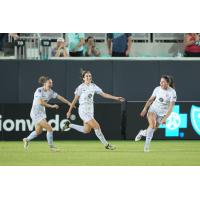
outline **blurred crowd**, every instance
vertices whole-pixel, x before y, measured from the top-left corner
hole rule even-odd
[[[98,57],[103,56],[101,50],[97,47],[95,38],[91,35],[86,38],[84,33],[68,33],[67,38],[61,37],[57,38],[55,44],[51,48],[51,57]],[[106,45],[108,56],[117,57],[129,57],[133,48],[133,38],[131,33],[106,33]],[[185,33],[183,40],[183,55],[181,56],[188,57],[200,57],[200,33]],[[14,54],[14,50],[15,42],[20,38],[20,34],[16,33],[0,33],[0,56],[10,55]]]
[[[92,35],[86,38],[84,33],[68,33],[68,43],[62,38],[58,38],[57,41],[56,47],[52,49],[52,56],[59,57],[68,57],[66,56],[75,57],[80,57],[84,56],[89,57],[97,57],[101,56],[101,51],[97,48],[96,44],[95,39]],[[129,56],[132,46],[132,37],[131,33],[108,33],[107,36],[107,43],[109,55],[115,57],[125,57]]]

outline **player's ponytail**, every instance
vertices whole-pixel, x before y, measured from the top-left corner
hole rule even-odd
[[[169,80],[170,82],[169,81],[169,86],[175,89],[175,85],[173,76],[168,75]]]
[[[41,86],[42,85],[47,82],[50,78],[47,76],[41,76],[40,78],[39,76],[38,82]]]
[[[162,78],[164,78],[166,80],[170,87],[175,88],[175,85],[173,77],[169,75],[162,75],[161,79]]]

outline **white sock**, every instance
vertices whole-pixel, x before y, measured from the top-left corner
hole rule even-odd
[[[105,138],[102,132],[101,133],[101,129],[94,129],[96,135],[99,139],[104,145],[105,146],[109,145],[108,144],[108,143]]]
[[[142,131],[141,134],[142,136],[146,137],[147,135],[147,129],[146,129]]]
[[[34,130],[32,133],[31,131],[31,133],[27,138],[26,137],[27,141],[31,141],[32,140],[38,136]]]
[[[46,139],[47,137],[47,141],[49,146],[53,146],[53,132],[47,132]]]
[[[151,141],[153,137],[153,132],[154,134],[155,129],[152,128],[148,128],[146,132],[147,132],[145,144],[144,148],[149,148]]]
[[[69,127],[83,133],[86,133],[84,129],[84,126],[77,125],[73,124],[70,124]]]

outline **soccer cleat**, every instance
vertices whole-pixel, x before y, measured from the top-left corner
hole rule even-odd
[[[60,152],[60,148],[59,150],[56,146],[53,145],[50,145],[49,147],[52,152]]]
[[[63,129],[62,127],[62,131],[69,131],[71,128],[68,126],[72,123],[68,120],[64,123]]]
[[[144,152],[149,152],[149,150],[150,152],[149,147],[144,147]]]
[[[142,138],[144,130],[140,130],[136,137],[135,138],[135,142],[140,141]]]
[[[115,150],[116,148],[116,147],[110,144],[109,144],[105,146],[106,149],[111,150]]]
[[[25,139],[24,137],[23,141],[24,145],[24,149],[27,150],[29,145],[29,142],[26,137]]]

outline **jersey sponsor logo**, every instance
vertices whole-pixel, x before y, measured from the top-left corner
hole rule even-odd
[[[88,98],[91,99],[93,95],[92,94],[88,94]]]

